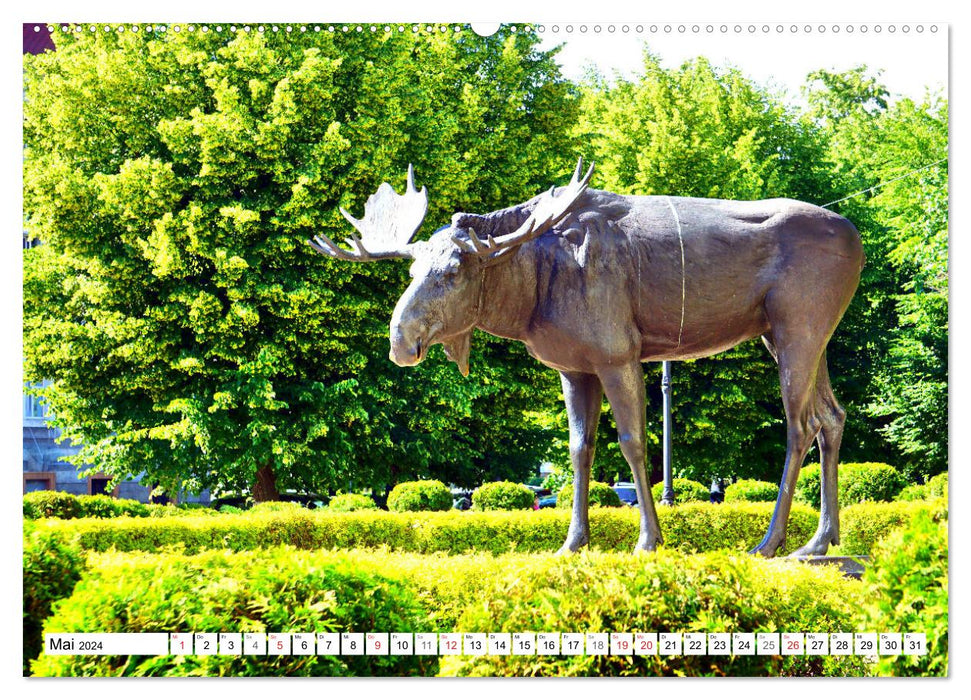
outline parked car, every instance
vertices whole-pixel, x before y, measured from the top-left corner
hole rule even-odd
[[[618,482],[613,485],[613,489],[620,499],[621,503],[628,506],[635,506],[638,504],[638,500],[635,485],[630,482]]]
[[[538,502],[538,508],[541,509],[546,508],[555,507],[557,502],[557,496],[554,494],[545,496],[539,497]]]

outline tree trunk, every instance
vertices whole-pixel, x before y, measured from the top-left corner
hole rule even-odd
[[[276,478],[271,465],[265,464],[258,469],[252,490],[252,494],[255,502],[276,501],[280,500],[280,495],[276,486]]]

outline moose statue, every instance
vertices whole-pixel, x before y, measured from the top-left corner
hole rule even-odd
[[[533,357],[559,372],[569,418],[569,448],[575,476],[571,523],[560,553],[574,552],[589,542],[588,491],[602,397],[605,393],[616,421],[621,450],[632,471],[640,512],[637,552],[654,550],[663,541],[645,467],[646,404],[642,362],[690,359],[713,355],[759,335],[777,363],[787,424],[787,448],[780,490],[768,531],[752,552],[771,558],[784,543],[797,476],[812,441],[817,439],[821,455],[821,512],[817,532],[795,555],[820,555],[839,540],[836,466],[846,414],[831,391],[825,348],[856,290],[865,258],[857,229],[846,219],[820,207],[788,199],[744,201],[658,196],[625,196],[588,188],[593,166],[582,176],[582,158],[569,184],[508,208],[482,215],[459,212],[427,241],[411,241],[427,212],[427,189],[416,190],[411,166],[403,196],[385,182],[368,200],[361,221],[340,210],[360,235],[352,233],[344,248],[321,234],[309,245],[324,255],[352,262],[409,257],[411,282],[394,309],[390,327],[390,359],[400,366],[416,366],[438,342],[465,377],[468,373],[472,329],[523,342]]]

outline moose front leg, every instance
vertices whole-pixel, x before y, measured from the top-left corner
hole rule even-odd
[[[590,474],[595,451],[596,435],[601,409],[603,390],[597,375],[564,372],[560,375],[569,421],[569,445],[574,477],[574,492],[571,521],[567,537],[558,553],[565,554],[572,553],[589,543],[588,499]]]
[[[619,443],[623,454],[632,471],[640,513],[640,533],[635,552],[652,551],[663,542],[649,482],[645,470],[646,451],[645,446],[646,414],[646,400],[642,365],[636,360],[621,367],[611,367],[598,373],[609,402],[617,425]]]

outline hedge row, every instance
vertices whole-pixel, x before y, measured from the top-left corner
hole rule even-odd
[[[571,513],[556,509],[524,512],[440,513],[397,513],[377,512],[329,513],[296,508],[283,512],[253,512],[201,518],[128,518],[37,521],[36,528],[60,532],[75,539],[85,550],[106,551],[113,547],[121,551],[153,551],[176,543],[190,553],[208,549],[252,550],[261,547],[289,544],[302,549],[386,548],[409,552],[458,554],[474,551],[494,553],[555,551],[564,543]],[[744,551],[755,546],[766,532],[772,511],[771,504],[737,504],[716,506],[698,503],[658,510],[662,532],[668,546],[687,552],[726,549]],[[591,547],[609,551],[631,551],[638,538],[638,513],[636,509],[597,508],[591,510]],[[789,525],[789,549],[794,549],[809,539],[815,528],[818,516],[810,508],[794,506]]]
[[[135,517],[166,517],[191,515],[219,515],[216,511],[199,504],[164,505],[158,504],[144,504],[132,499],[120,499],[104,495],[76,495],[64,492],[43,490],[29,493],[23,496],[23,517],[28,520],[52,518],[68,519],[90,517],[96,518]]]
[[[920,513],[927,513],[936,521],[944,521],[948,519],[947,503],[943,498],[932,501],[920,502],[864,503],[842,508],[840,512],[840,545],[837,551],[849,555],[861,555],[870,553],[876,543],[888,536],[891,532],[906,526]]]
[[[946,472],[930,478],[925,484],[912,484],[907,486],[898,493],[894,500],[901,501],[930,500],[938,498],[948,499],[948,475]]]
[[[907,485],[904,476],[888,463],[850,463],[840,464],[838,468],[838,499],[841,507],[865,502],[891,501]],[[819,465],[804,467],[800,472],[794,495],[796,500],[819,510],[821,494],[820,488],[821,470]]]
[[[92,555],[89,572],[43,626],[46,632],[263,631],[300,632],[335,631],[559,631],[563,632],[709,630],[725,631],[855,630],[855,617],[867,594],[862,583],[843,578],[835,568],[809,567],[794,562],[720,553],[689,555],[667,551],[648,559],[613,553],[593,553],[567,558],[547,554],[463,555],[447,558],[388,552],[306,552],[288,547],[254,552],[230,552]],[[864,675],[867,669],[861,657],[667,656],[496,657],[374,656],[171,656],[149,657],[87,656],[41,656],[31,668],[39,676],[156,676],[541,675]]]

